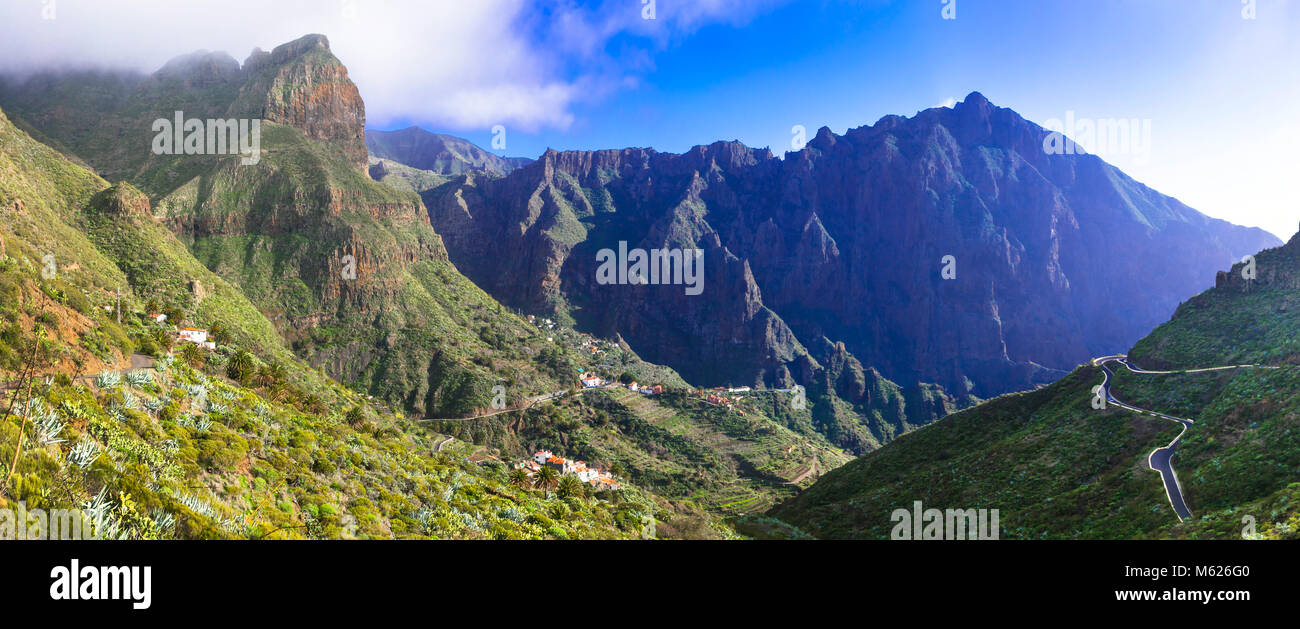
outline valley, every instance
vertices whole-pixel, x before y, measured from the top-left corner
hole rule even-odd
[[[0,460],[15,461],[6,500],[111,510],[111,535],[129,538],[313,538],[630,539],[644,536],[648,522],[666,539],[887,537],[889,510],[918,501],[1000,510],[1007,539],[1217,536],[1238,505],[1289,501],[1294,400],[1265,401],[1294,379],[1293,249],[1264,232],[1209,218],[1086,153],[1046,154],[1036,149],[1050,132],[974,91],[961,102],[834,133],[824,127],[802,148],[780,156],[736,142],[714,142],[677,154],[637,148],[546,152],[535,159],[498,156],[460,138],[421,130],[367,130],[366,103],[324,35],[308,35],[244,59],[205,50],[176,58],[153,72],[57,71],[0,80],[0,296],[0,378],[14,381],[0,427]],[[617,491],[511,477],[511,464],[540,451],[558,452],[619,478]],[[1260,277],[1242,286],[1212,261],[1257,253]],[[227,150],[205,150],[203,126],[236,121]],[[1288,536],[1292,510],[1272,508],[1265,535]],[[1148,273],[1093,274],[1098,261],[1141,265]],[[1088,393],[1099,380],[1109,407],[1091,413]],[[1147,297],[1123,309],[1107,304],[1131,293]],[[1242,321],[1227,301],[1265,314]]]

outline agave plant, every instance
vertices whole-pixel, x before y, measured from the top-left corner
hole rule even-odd
[[[124,408],[117,405],[113,405],[108,410],[108,416],[115,421],[120,423],[124,423],[128,421],[129,417]]]
[[[170,356],[165,356],[155,361],[154,368],[158,373],[166,373],[169,368],[171,367],[173,360]]]
[[[413,518],[420,523],[426,534],[430,534],[434,528],[434,520],[436,516],[435,511],[426,506],[422,508],[413,514]]]
[[[42,445],[46,445],[62,442],[66,440],[56,438],[67,425],[61,421],[55,412],[49,411],[34,420],[33,425],[35,432],[36,438]]]
[[[169,532],[174,526],[176,522],[175,516],[158,507],[151,510],[151,518],[160,532]]]
[[[210,429],[212,425],[211,421],[205,418],[196,418],[192,424],[194,428],[201,432],[206,432]]]
[[[102,453],[98,444],[93,441],[88,440],[84,440],[77,443],[69,452],[67,458],[68,462],[79,467],[85,468],[94,463]]]
[[[108,496],[108,489],[105,485],[93,499],[83,502],[81,511],[95,523],[97,531],[102,527],[116,507],[114,503]]]
[[[155,414],[165,406],[165,402],[159,398],[146,398],[143,403],[144,407]]]
[[[194,512],[214,519],[216,515],[212,507],[195,496],[186,493],[182,493],[177,496],[178,501]]]
[[[98,375],[95,379],[96,387],[102,390],[110,390],[120,386],[122,379],[120,373],[116,372],[105,372]]]
[[[134,387],[143,387],[153,383],[154,379],[152,374],[145,370],[137,370],[128,373],[126,376],[127,383]]]
[[[207,414],[223,415],[227,414],[231,411],[229,405],[217,402],[208,402],[206,409]]]
[[[122,393],[122,408],[129,410],[137,408],[139,402],[138,398],[129,391],[125,390]]]
[[[32,398],[24,402],[19,402],[15,404],[12,413],[19,416],[26,414],[31,417],[41,416],[45,414],[47,409],[44,400],[40,398]]]

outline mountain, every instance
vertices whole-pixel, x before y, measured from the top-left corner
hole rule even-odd
[[[454,269],[417,196],[371,180],[364,140],[365,109],[359,93],[323,35],[309,35],[266,52],[255,49],[242,66],[227,54],[202,51],[176,58],[151,75],[93,72],[38,75],[0,88],[0,101],[25,123],[109,177],[124,179],[148,195],[155,213],[206,267],[237,287],[269,318],[293,349],[333,377],[376,394],[389,403],[422,416],[459,416],[490,401],[489,389],[498,376],[485,367],[499,340],[536,337],[536,330],[497,305]],[[237,154],[159,154],[149,148],[156,140],[155,121],[172,119],[177,111],[187,120],[261,120],[256,164]],[[518,347],[499,367],[523,386],[556,389]]]
[[[705,384],[800,384],[829,393],[865,418],[880,406],[868,396],[877,377],[914,392],[927,387],[956,405],[1053,381],[1090,356],[1125,348],[1168,316],[1181,300],[1207,287],[1217,264],[1277,243],[1271,234],[1212,219],[1141,184],[1093,155],[1049,155],[1042,149],[1049,132],[975,93],[954,107],[929,109],[911,118],[892,116],[838,136],[823,127],[803,149],[780,158],[735,142],[719,142],[677,155],[645,149],[545,153],[538,161],[497,179],[468,174],[421,194],[452,261],[477,283],[507,305],[569,321],[603,336],[619,334],[648,361],[670,365],[690,381]],[[680,285],[605,285],[597,281],[598,253],[623,243],[630,249],[702,249],[705,281],[700,295],[687,294]],[[852,366],[849,381],[827,380],[826,371],[836,360]],[[914,426],[943,414],[911,409],[905,414]],[[1132,273],[1102,273],[1102,266],[1143,269]]]
[[[458,175],[469,172],[478,172],[495,175],[503,175],[532,162],[530,158],[500,157],[488,152],[468,141],[454,136],[432,133],[415,126],[400,130],[392,131],[366,130],[365,141],[371,156],[383,160],[392,160],[414,168],[445,175]]]
[[[201,265],[155,215],[148,198],[128,183],[111,184],[20,130],[0,110],[0,386],[0,456],[5,462],[0,508],[95,510],[103,516],[102,524],[84,523],[83,534],[126,539],[301,539],[305,538],[634,539],[653,534],[729,535],[703,515],[633,486],[602,496],[570,488],[557,498],[509,483],[505,466],[482,448],[428,430],[323,377],[288,351],[273,326],[238,290]],[[157,306],[171,312],[172,321],[224,331],[214,351],[169,351],[175,326],[160,325],[149,314]],[[33,364],[38,375],[31,389],[7,385]],[[232,368],[247,360],[243,374]]]
[[[266,53],[255,51],[242,66],[223,53],[202,52],[178,58],[149,76],[116,73],[59,73],[0,82],[0,103],[14,103],[16,121],[101,172],[125,177],[107,206],[127,208],[131,220],[101,220],[81,226],[89,233],[122,234],[106,247],[122,254],[120,266],[150,299],[185,309],[221,306],[219,286],[229,285],[249,307],[192,311],[191,319],[227,328],[243,350],[285,352],[281,362],[304,365],[327,388],[333,380],[376,397],[374,407],[420,419],[415,436],[434,430],[508,461],[543,448],[624,470],[621,476],[663,501],[662,533],[712,537],[728,535],[717,518],[765,508],[850,458],[820,431],[809,408],[792,408],[789,399],[746,404],[746,414],[728,413],[691,395],[686,382],[670,369],[645,362],[617,338],[597,341],[563,326],[553,329],[525,320],[477,288],[450,261],[416,191],[448,177],[379,159],[363,169],[354,143],[364,123],[364,107],[323,37],[309,36]],[[178,109],[188,118],[262,116],[256,164],[237,154],[158,155],[151,150],[156,119],[170,120]],[[580,370],[664,385],[669,390],[653,402],[625,389],[588,391],[570,396]],[[902,415],[902,393],[886,388],[880,393],[892,412]],[[503,386],[507,412],[487,413]],[[123,281],[115,276],[101,281],[109,288]],[[132,238],[143,250],[129,256]],[[174,262],[183,252],[191,267]]]
[[[1159,476],[1148,467],[1148,456],[1180,435],[1179,423],[1108,404],[1104,411],[1092,408],[1093,388],[1103,382],[1102,368],[1089,364],[1041,390],[1001,397],[952,415],[827,474],[804,493],[769,512],[772,517],[817,537],[888,538],[894,523],[889,517],[894,508],[909,508],[915,500],[937,509],[999,509],[1002,538],[1228,538],[1251,536],[1295,538],[1300,530],[1300,483],[1300,347],[1300,236],[1283,246],[1266,250],[1218,275],[1217,286],[1181,304],[1172,317],[1128,351],[1128,363],[1150,374],[1115,364],[1110,395],[1134,407],[1192,420],[1171,461],[1191,517],[1180,523]],[[779,534],[781,529],[767,526],[755,534]]]

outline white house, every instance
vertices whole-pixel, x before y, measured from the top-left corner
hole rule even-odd
[[[179,331],[180,340],[202,345],[208,342],[208,332],[206,329],[184,328]]]

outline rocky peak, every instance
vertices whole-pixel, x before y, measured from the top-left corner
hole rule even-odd
[[[341,152],[358,168],[365,169],[368,161],[365,140],[365,108],[357,87],[350,79],[346,67],[330,52],[327,37],[313,34],[279,46],[268,54],[255,49],[244,66],[248,80],[232,108],[236,113],[257,116],[265,120],[298,128],[315,140],[329,143]]]
[[[322,34],[308,34],[296,40],[275,47],[270,54],[270,63],[275,64],[285,63],[315,49],[319,48],[328,52],[330,48],[328,38]]]

